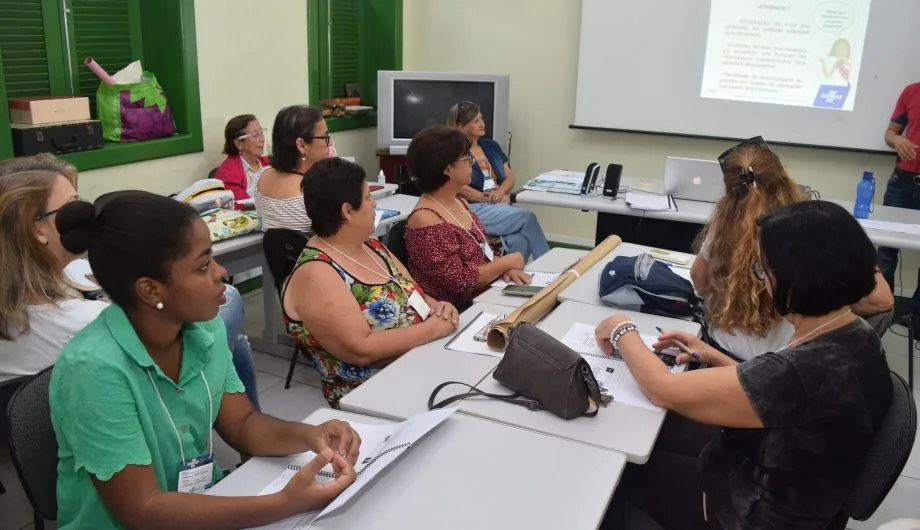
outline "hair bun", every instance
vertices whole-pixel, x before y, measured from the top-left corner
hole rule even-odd
[[[83,201],[74,201],[61,208],[56,215],[55,223],[61,239],[62,246],[69,252],[73,254],[81,254],[87,251],[91,242],[96,220],[96,209],[93,204]]]

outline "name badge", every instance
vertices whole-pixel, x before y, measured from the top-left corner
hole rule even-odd
[[[487,239],[482,242],[482,249],[483,253],[490,263],[494,260],[494,252],[489,244]]]
[[[483,189],[484,192],[490,191],[496,187],[494,180],[489,176],[488,172],[484,172],[484,176]]]
[[[178,480],[178,492],[193,493],[199,493],[211,486],[213,475],[213,459],[208,455],[203,455],[196,458],[189,459],[181,464]]]
[[[418,313],[422,320],[426,320],[430,312],[430,307],[418,291],[413,291],[413,293],[409,296],[408,301],[411,307]]]

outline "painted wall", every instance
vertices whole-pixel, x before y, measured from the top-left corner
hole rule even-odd
[[[713,159],[728,146],[725,142],[638,134],[570,130],[568,126],[573,118],[580,26],[580,3],[576,0],[503,0],[499,2],[484,0],[404,0],[404,69],[413,70],[507,73],[512,76],[511,89],[510,129],[513,135],[511,156],[518,184],[544,171],[552,169],[583,169],[590,161],[622,163],[626,175],[659,180],[663,174],[665,156]],[[895,157],[806,148],[776,147],[777,152],[794,179],[819,190],[824,197],[853,200],[856,185],[864,170],[874,171],[878,180],[877,200],[879,204]],[[557,238],[593,242],[595,215],[556,208],[535,207],[546,233]],[[903,275],[905,289],[914,290],[919,255],[912,253],[907,256],[908,268]]]
[[[79,189],[82,196],[91,200],[106,192],[122,189],[141,189],[166,194],[178,191],[197,179],[206,177],[209,171],[222,161],[223,129],[229,118],[239,114],[252,113],[259,117],[263,127],[270,128],[278,110],[285,105],[308,103],[306,4],[305,0],[273,0],[256,3],[244,0],[195,0],[199,77],[205,152],[80,173]],[[338,153],[344,156],[353,156],[376,175],[377,162],[374,155],[376,129],[365,129],[334,134]]]

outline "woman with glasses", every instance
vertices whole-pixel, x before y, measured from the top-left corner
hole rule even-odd
[[[214,178],[221,180],[229,190],[233,192],[236,201],[250,199],[249,189],[258,175],[269,166],[269,158],[263,155],[265,139],[264,130],[254,115],[247,114],[234,117],[227,124],[225,128],[225,143],[223,152],[228,156],[215,171]]]
[[[710,343],[742,360],[747,360],[768,351],[774,351],[788,341],[793,331],[792,326],[775,312],[767,288],[751,274],[751,264],[756,258],[756,222],[760,216],[774,209],[805,200],[802,190],[787,174],[780,161],[760,136],[745,141],[722,154],[719,159],[724,174],[725,194],[717,204],[711,218],[698,237],[698,255],[691,268],[691,275],[695,289],[703,296]],[[893,298],[886,282],[878,280],[876,289],[852,308],[861,317],[889,311],[893,305]]]
[[[530,276],[523,271],[525,260],[521,252],[513,252],[502,255],[501,250],[491,247],[484,227],[467,202],[457,195],[470,184],[472,171],[472,158],[469,141],[463,133],[455,128],[444,126],[432,126],[418,133],[410,144],[407,154],[407,163],[417,185],[423,194],[407,221],[405,236],[409,269],[424,290],[437,299],[449,301],[458,307],[468,305],[473,297],[499,278],[518,284],[530,283]]]
[[[542,229],[534,213],[529,210],[511,205],[511,196],[515,183],[509,160],[496,141],[484,137],[486,133],[485,123],[479,106],[472,102],[463,101],[451,108],[448,120],[449,126],[458,128],[465,134],[471,145],[470,152],[474,160],[470,182],[461,188],[459,193],[470,205],[471,211],[478,216],[488,235],[500,237],[509,253],[519,252],[527,261],[531,256],[536,259],[550,250]]]
[[[653,348],[685,347],[710,365],[707,369],[673,373],[643,344],[638,327],[625,314],[609,318],[596,327],[596,340],[605,353],[619,352],[644,393],[655,404],[697,422],[718,428],[699,456],[662,450],[657,445],[646,465],[629,467],[620,483],[605,528],[623,528],[632,515],[629,504],[635,505],[665,528],[776,528],[821,529],[842,526],[840,512],[892,399],[891,374],[879,336],[851,307],[876,289],[876,250],[857,221],[841,206],[826,201],[800,201],[773,210],[753,221],[754,253],[743,272],[763,290],[770,312],[782,319],[792,330],[772,352],[739,363],[686,332],[665,332]],[[682,353],[680,362],[691,357]]]
[[[263,229],[285,228],[310,233],[311,222],[304,208],[304,200],[301,190],[302,177],[315,162],[328,158],[331,136],[320,109],[299,105],[284,108],[277,114],[272,131],[272,146],[271,167],[257,176],[251,189],[256,208],[261,216]]]

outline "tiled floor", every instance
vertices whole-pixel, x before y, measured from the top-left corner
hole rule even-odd
[[[255,360],[260,401],[263,411],[286,420],[300,420],[326,404],[321,392],[319,379],[313,367],[302,366],[296,371],[290,389],[284,390],[284,382],[290,361],[255,351]],[[904,517],[920,517],[920,436],[899,480],[874,516],[867,522],[850,521],[849,527],[853,529],[873,529],[885,522]],[[7,493],[0,496],[0,530],[16,530],[32,528],[32,517],[31,508],[25,495],[20,486],[8,454],[5,444],[0,449],[0,480],[7,489]],[[906,338],[894,334],[906,332],[903,327],[896,327],[884,337],[890,367],[906,378],[907,368]],[[255,333],[262,326],[261,295],[255,293],[246,297],[247,318],[245,328],[250,333]],[[239,461],[239,456],[219,438],[215,436],[215,458],[222,467],[233,469]],[[920,397],[920,381],[919,383],[914,397]],[[914,357],[920,359],[920,350],[916,350]],[[52,524],[45,527],[53,530],[56,526]]]

